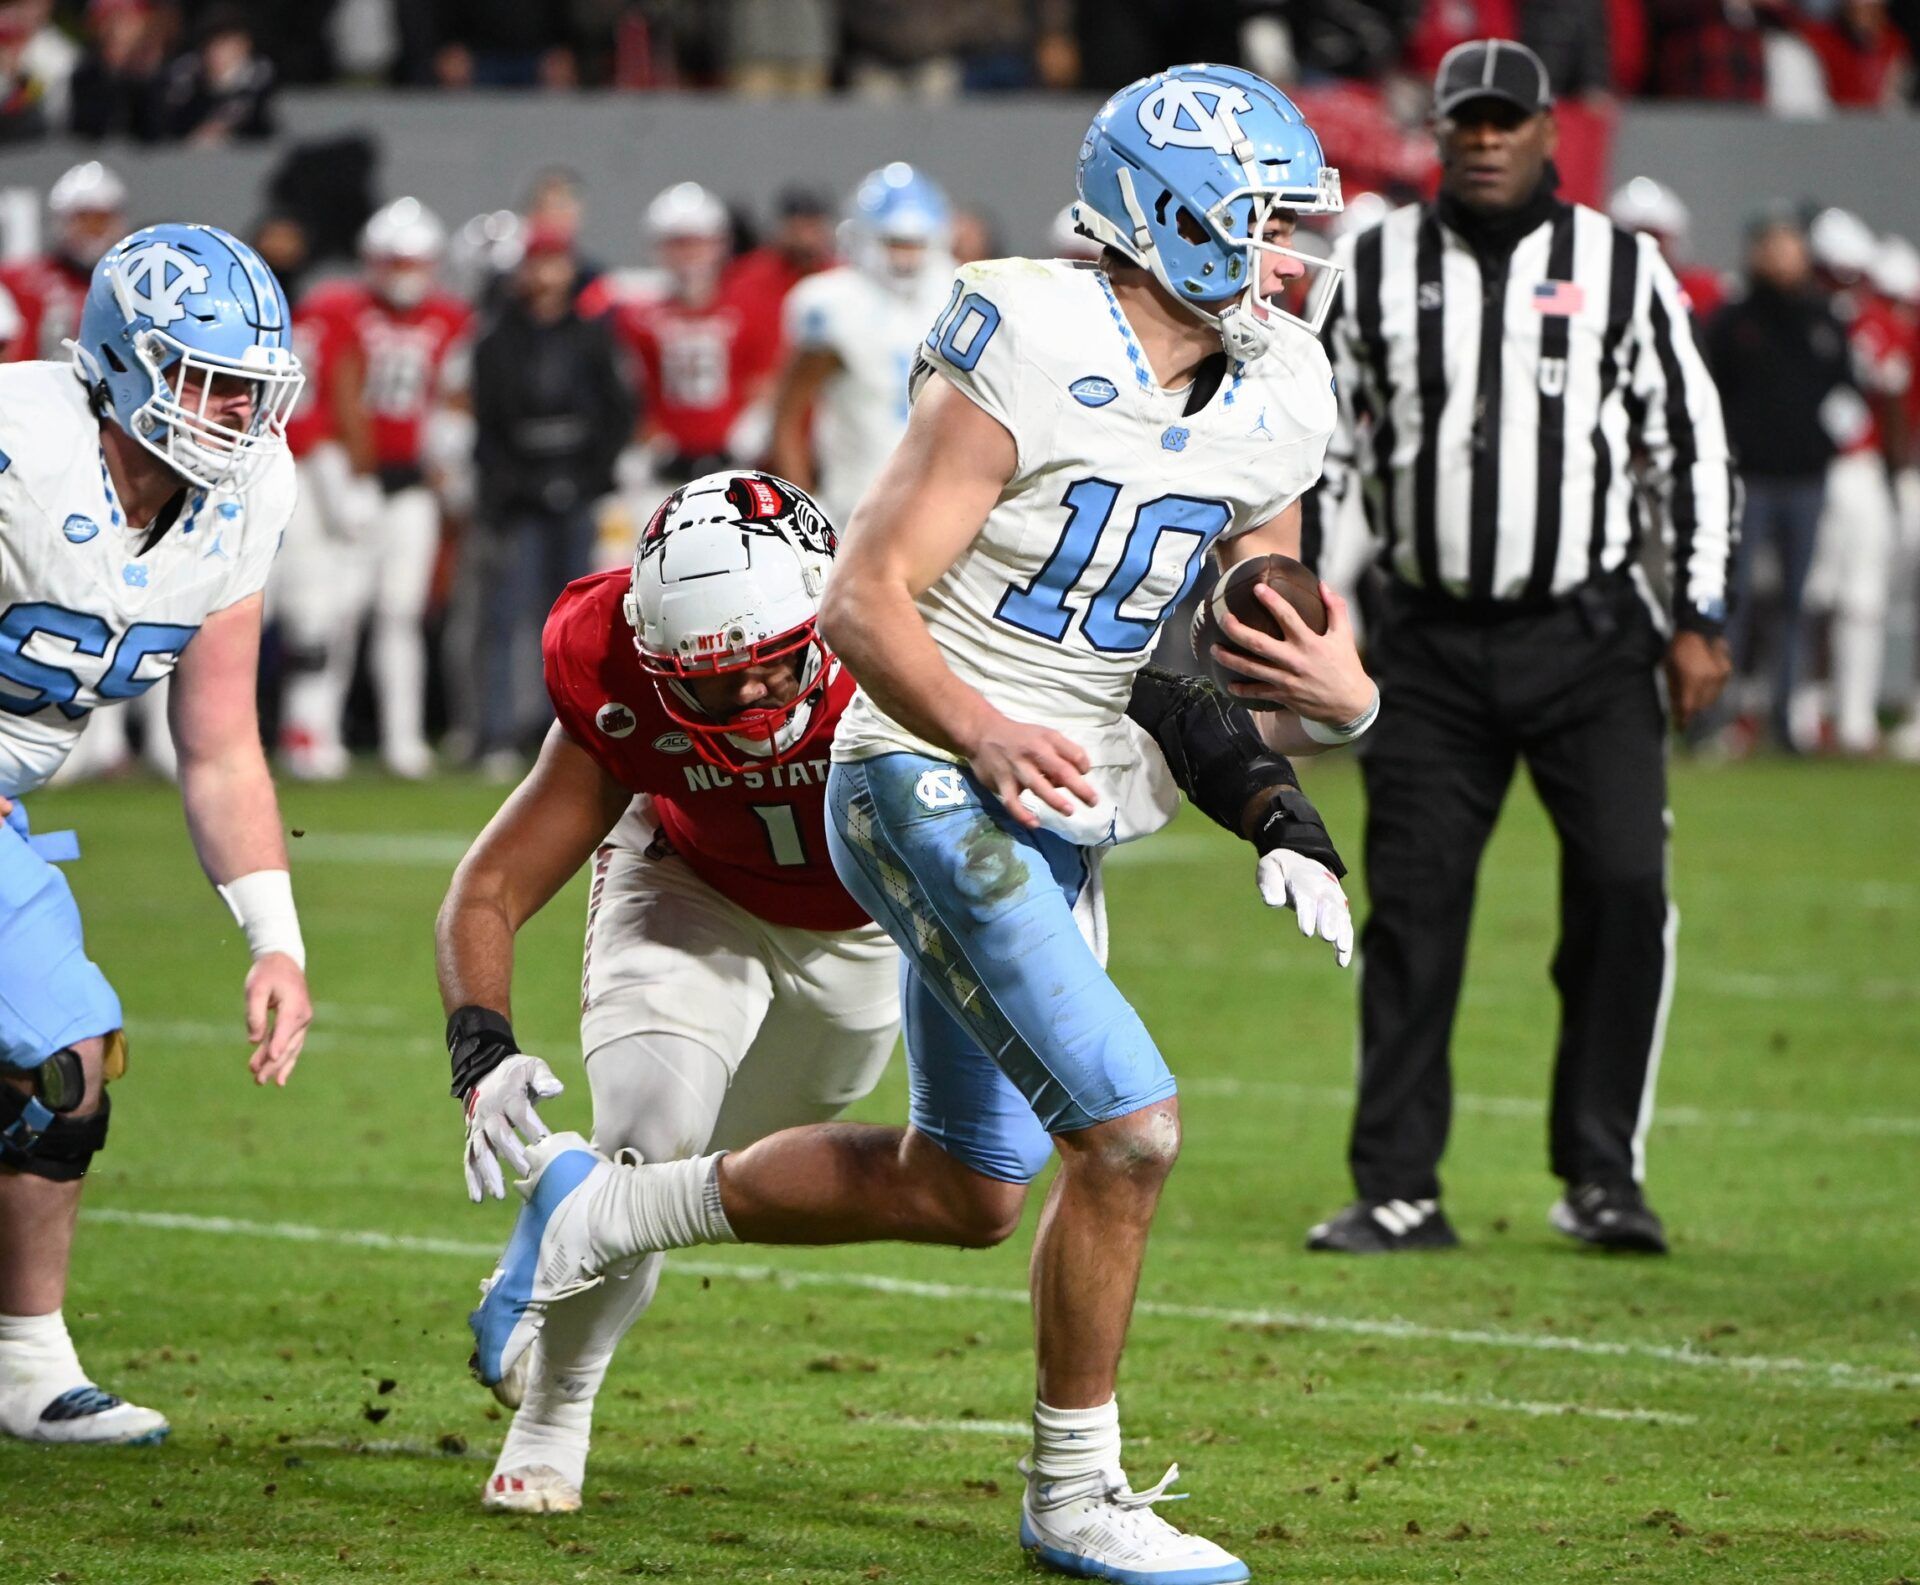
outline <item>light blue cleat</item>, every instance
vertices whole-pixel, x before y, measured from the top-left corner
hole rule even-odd
[[[575,1132],[552,1134],[528,1149],[529,1176],[515,1184],[525,1200],[498,1268],[482,1286],[483,1300],[468,1318],[476,1343],[470,1365],[479,1380],[491,1388],[507,1377],[529,1348],[543,1323],[546,1305],[599,1285],[602,1274],[584,1275],[587,1256],[585,1205],[595,1172],[611,1172],[614,1166]]]

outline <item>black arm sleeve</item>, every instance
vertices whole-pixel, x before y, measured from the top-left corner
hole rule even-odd
[[[1138,671],[1126,713],[1154,738],[1183,794],[1213,822],[1255,845],[1262,854],[1283,847],[1317,859],[1338,877],[1346,871],[1316,810],[1301,791],[1289,760],[1268,750],[1248,710],[1210,682],[1149,666]]]

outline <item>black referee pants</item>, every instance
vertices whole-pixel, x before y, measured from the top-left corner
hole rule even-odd
[[[1450,1038],[1461,985],[1478,865],[1519,759],[1524,761],[1560,838],[1560,936],[1551,971],[1562,1002],[1550,1121],[1550,1168],[1568,1183],[1634,1181],[1672,970],[1673,926],[1666,890],[1665,709],[1657,678],[1664,642],[1631,583],[1621,576],[1598,581],[1549,610],[1481,616],[1392,584],[1372,635],[1369,663],[1384,695],[1379,721],[1360,747],[1367,798],[1366,867],[1371,909],[1362,934],[1360,1076],[1349,1164],[1365,1199],[1436,1198],[1451,1114]]]

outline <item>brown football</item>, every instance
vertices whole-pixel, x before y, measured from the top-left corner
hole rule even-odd
[[[1242,561],[1222,575],[1196,609],[1189,639],[1196,659],[1222,688],[1249,679],[1216,663],[1210,651],[1215,644],[1232,651],[1235,647],[1227,641],[1217,613],[1223,608],[1248,627],[1284,642],[1285,638],[1277,620],[1255,594],[1257,584],[1266,583],[1290,603],[1313,632],[1325,633],[1329,616],[1319,592],[1318,579],[1305,565],[1290,557],[1274,554]],[[1262,708],[1261,701],[1245,700],[1249,708]]]

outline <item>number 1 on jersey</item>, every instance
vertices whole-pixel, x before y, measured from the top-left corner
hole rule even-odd
[[[807,864],[808,858],[794,808],[790,803],[749,805],[752,811],[765,828],[774,862],[778,867],[799,867]]]

